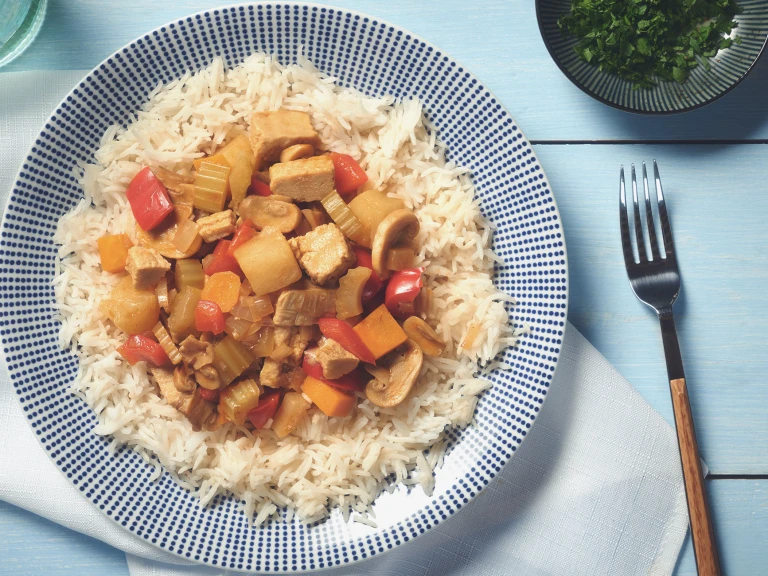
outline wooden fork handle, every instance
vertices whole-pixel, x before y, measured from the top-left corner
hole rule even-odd
[[[659,318],[670,385],[671,396],[690,521],[692,539],[699,576],[720,576],[721,573],[713,525],[709,509],[692,414],[683,368],[681,354],[671,307],[659,312]]]
[[[691,410],[685,378],[670,379],[670,387],[685,486],[690,520],[692,538],[699,576],[717,576],[721,574],[713,526],[709,509]]]

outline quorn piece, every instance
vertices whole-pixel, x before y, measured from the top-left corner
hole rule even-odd
[[[259,170],[267,164],[278,160],[282,151],[287,148],[299,144],[310,144],[314,146],[319,146],[320,142],[319,136],[312,126],[310,117],[307,113],[285,110],[263,112],[254,112],[251,118],[250,141],[255,161],[255,169]]]
[[[283,163],[274,164],[270,168],[270,188],[274,194],[283,195],[293,198],[296,202],[309,202],[321,200],[333,191],[335,186],[333,161],[327,156],[316,156]]]
[[[318,318],[324,315],[335,311],[335,291],[325,289],[311,288],[304,290],[286,290],[281,293],[276,302],[273,321],[276,326],[310,326],[316,323]]]
[[[235,231],[235,222],[236,218],[233,210],[228,210],[219,212],[198,219],[199,233],[205,242],[212,242],[226,237]]]
[[[330,380],[335,380],[357,368],[359,361],[357,357],[346,350],[337,342],[330,338],[324,338],[319,347],[314,350],[312,355],[314,360],[321,365],[323,372],[323,377]]]
[[[407,340],[403,345],[381,360],[381,365],[389,370],[389,381],[385,383],[375,377],[367,384],[365,392],[368,400],[377,406],[384,408],[390,408],[398,405],[406,399],[420,373],[423,361],[423,353],[419,346],[411,340]]]
[[[289,244],[298,262],[313,282],[322,285],[337,279],[355,264],[355,256],[339,227],[334,224],[327,224],[318,227],[305,235],[289,240]]]
[[[314,147],[309,144],[296,144],[285,149],[281,152],[279,161],[283,163],[304,158],[312,157],[314,154]]]
[[[128,251],[126,263],[126,270],[131,276],[134,288],[138,290],[145,290],[157,284],[160,280],[170,270],[171,266],[169,262],[155,250],[151,248],[145,248],[141,246],[133,246]]]
[[[183,393],[178,390],[174,382],[174,370],[158,367],[150,367],[150,370],[156,381],[159,389],[160,395],[172,406],[187,417],[195,430],[199,430],[205,426],[212,424],[215,414],[215,405],[203,399],[196,387],[192,393]]]
[[[273,331],[274,347],[285,345],[289,346],[293,350],[286,360],[298,365],[311,338],[304,335],[302,329],[295,327],[286,327],[276,326]]]
[[[282,363],[267,357],[259,375],[260,383],[264,386],[274,388],[280,388],[299,389],[306,375],[300,367],[292,364]]]

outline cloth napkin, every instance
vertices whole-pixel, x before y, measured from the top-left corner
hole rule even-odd
[[[518,574],[533,575],[669,575],[673,570],[689,524],[675,435],[670,426],[572,325],[568,325],[559,365],[546,402],[534,427],[511,461],[485,491],[452,518],[415,541],[366,562],[327,572],[337,576],[377,574],[463,576]],[[16,399],[4,363],[0,369],[0,498],[125,551],[131,576],[214,576],[226,571],[192,565],[119,527],[94,507],[58,471],[37,442]],[[14,175],[37,130],[63,96],[85,73],[80,71],[0,73],[0,202],[5,203]]]

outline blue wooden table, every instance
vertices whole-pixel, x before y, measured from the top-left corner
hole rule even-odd
[[[676,312],[702,456],[710,467],[708,487],[726,574],[765,574],[768,566],[768,386],[768,291],[768,164],[768,59],[764,59],[737,89],[709,107],[683,115],[660,118],[641,117],[613,110],[590,99],[569,83],[551,61],[538,33],[532,0],[498,0],[430,2],[358,0],[327,3],[366,12],[406,28],[446,50],[476,74],[504,102],[533,143],[552,184],[564,222],[570,263],[570,321],[607,357],[670,423],[672,416],[661,345],[654,318],[633,296],[627,283],[619,247],[617,207],[618,165],[656,158],[660,164],[672,218],[683,278],[683,291]],[[0,73],[17,71],[89,69],[124,44],[164,22],[222,3],[209,0],[130,1],[50,0],[48,16],[35,45]],[[0,575],[77,575],[128,574],[123,553],[0,501]],[[687,542],[675,571],[678,576],[695,574],[692,550]]]

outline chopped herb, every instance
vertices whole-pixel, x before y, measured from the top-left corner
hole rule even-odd
[[[569,33],[580,40],[574,49],[580,58],[606,72],[614,73],[633,84],[633,89],[653,87],[658,80],[684,82],[688,77],[691,69],[700,64],[708,70],[710,66],[706,59],[740,41],[739,36],[732,39],[727,37],[737,25],[733,18],[741,11],[734,0],[572,0],[571,13],[561,17],[557,22],[564,35]]]

